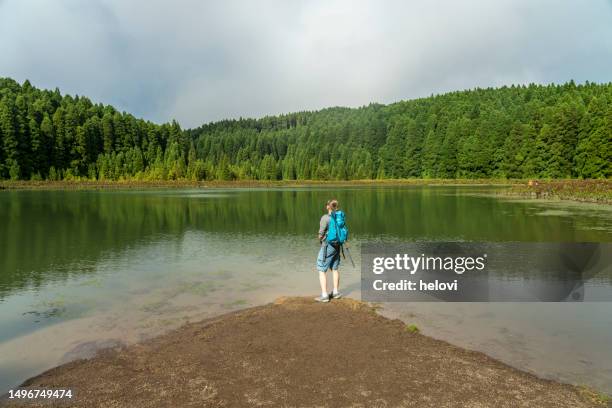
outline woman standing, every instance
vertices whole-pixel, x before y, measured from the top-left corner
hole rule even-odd
[[[319,302],[329,302],[331,298],[339,298],[343,295],[338,291],[339,283],[339,271],[341,246],[346,238],[347,231],[344,222],[344,214],[338,210],[338,201],[334,199],[327,201],[325,209],[328,212],[322,216],[320,220],[320,226],[318,236],[321,246],[317,260],[317,267],[321,289],[321,296],[314,299]],[[333,290],[330,295],[327,290],[327,271],[332,269],[333,279]],[[343,238],[340,229],[345,229]],[[338,215],[341,215],[341,222],[338,221]],[[333,239],[329,236],[333,234]],[[332,231],[330,233],[330,225]]]

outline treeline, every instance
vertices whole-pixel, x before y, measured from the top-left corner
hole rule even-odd
[[[187,163],[189,153],[195,155],[194,144],[187,141],[188,136],[176,122],[159,125],[136,118],[129,114],[119,112],[111,106],[93,103],[86,97],[61,95],[59,91],[39,90],[26,81],[21,85],[11,79],[0,79],[0,178],[41,180],[84,179],[103,180],[134,179],[173,179],[199,176],[195,167],[203,163],[194,159]]]
[[[603,85],[588,83],[581,85],[570,82],[563,85],[540,86],[536,85],[507,87],[457,92],[383,106],[374,104],[357,109],[331,108],[316,112],[304,112],[252,120],[223,121],[206,125],[188,132],[197,143],[198,157],[202,157],[216,169],[218,178],[301,179],[428,178],[524,178],[533,177],[556,178],[609,178],[612,174],[612,84]]]
[[[334,108],[254,119],[226,120],[183,131],[176,122],[157,125],[117,111],[112,107],[93,103],[85,97],[62,96],[59,91],[37,90],[27,81],[22,85],[10,79],[0,79],[0,178],[23,179],[109,179],[170,180],[174,179],[273,180],[409,178],[609,178],[612,174],[612,84],[577,84],[515,86],[456,92],[386,105],[373,104],[356,109]]]

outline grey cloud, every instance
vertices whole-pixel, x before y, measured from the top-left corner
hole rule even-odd
[[[57,0],[5,0],[0,3],[0,75],[22,80],[29,78],[35,85],[83,95],[158,122],[176,118],[185,128],[228,117],[257,116],[337,105],[357,106],[371,102],[389,102],[453,90],[515,83],[581,81],[609,82],[612,65],[612,4],[606,0],[528,1],[374,1],[236,1],[214,2],[193,1]]]

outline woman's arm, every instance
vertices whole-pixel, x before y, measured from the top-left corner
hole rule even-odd
[[[325,215],[323,215],[320,220],[320,226],[318,234],[319,238],[319,241],[322,241],[325,237],[326,236],[329,223],[329,217]]]

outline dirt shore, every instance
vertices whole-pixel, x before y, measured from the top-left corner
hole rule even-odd
[[[92,359],[75,361],[50,370],[25,382],[23,387],[53,389],[72,389],[72,401],[55,402],[57,406],[96,407],[434,407],[589,407],[602,406],[595,395],[577,387],[543,379],[512,368],[481,353],[465,350],[420,334],[398,320],[390,320],[379,315],[367,304],[348,299],[319,304],[308,298],[281,298],[273,304],[244,310],[201,322],[189,324],[167,334],[144,343],[121,349],[107,350]],[[54,406],[48,401],[28,401],[27,406]],[[23,406],[27,404],[13,400],[6,406]]]

